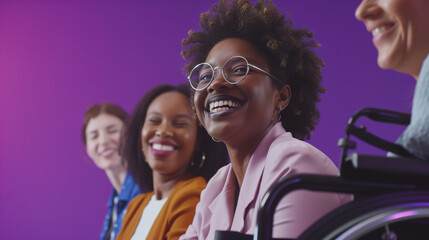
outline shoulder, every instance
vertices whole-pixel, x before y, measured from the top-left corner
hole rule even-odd
[[[305,173],[328,174],[334,175],[337,174],[338,170],[333,162],[322,152],[310,144],[292,137],[286,133],[277,137],[271,144],[267,153],[267,161],[266,168],[274,170],[277,169],[283,169],[291,172],[292,173]]]
[[[427,75],[428,73],[429,75],[429,54],[428,54],[422,64],[421,74],[422,73]],[[420,77],[420,74],[419,75]]]
[[[202,177],[198,177],[200,176],[196,177],[195,177],[180,181],[177,185],[178,185],[180,191],[189,191],[196,190],[200,189],[201,190],[205,188],[206,186],[206,180]]]
[[[129,199],[131,199],[138,195],[142,193],[140,190],[139,186],[136,183],[132,177],[128,172],[124,182],[122,186],[121,192],[125,192],[123,193],[126,194]]]
[[[228,164],[220,168],[216,173],[210,180],[208,183],[208,185],[214,185],[218,184],[223,185],[223,184],[226,180],[228,174],[231,169],[231,163],[228,163]]]
[[[169,212],[180,212],[186,209],[195,209],[195,207],[200,200],[201,193],[206,186],[206,182],[204,178],[200,177],[195,177],[190,179],[180,181],[175,187],[174,191],[170,195],[168,201],[166,202],[167,208]]]
[[[204,178],[200,177],[195,177],[183,180],[182,180],[175,185],[174,192],[173,191],[171,197],[172,201],[182,201],[185,197],[186,199],[198,197],[199,198],[201,192],[206,186],[206,182]]]
[[[207,184],[206,190],[204,192],[208,191],[216,195],[219,192],[222,190],[226,182],[228,177],[228,173],[233,169],[231,169],[231,165],[230,163],[225,166],[219,169],[215,175],[211,178]]]
[[[149,192],[151,193],[146,193],[140,194],[133,198],[130,202],[127,207],[127,211],[129,211],[133,209],[136,209],[142,206],[145,206],[150,199],[153,194],[153,192]],[[143,203],[147,202],[146,203],[146,204]]]
[[[211,178],[207,184],[206,188],[201,192],[201,199],[200,204],[204,205],[208,205],[209,204],[216,198],[217,198],[222,191],[226,183],[229,171],[231,171],[231,164],[227,164],[227,165],[219,169],[217,173]]]

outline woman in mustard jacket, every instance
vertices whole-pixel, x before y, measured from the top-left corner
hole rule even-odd
[[[228,160],[226,150],[223,144],[214,142],[197,122],[195,114],[190,105],[189,99],[190,95],[189,87],[185,85],[175,87],[168,85],[161,85],[151,90],[144,96],[135,109],[125,133],[123,150],[124,158],[128,160],[129,171],[142,189],[149,188],[153,191],[139,195],[130,203],[123,221],[123,226],[116,239],[178,239],[192,222],[195,212],[195,207],[199,201],[201,191],[205,188],[207,180],[222,166],[226,164]]]

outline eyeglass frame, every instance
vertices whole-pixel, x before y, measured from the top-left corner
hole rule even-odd
[[[215,71],[218,69],[222,69],[221,74],[224,80],[228,83],[232,85],[235,85],[243,81],[249,73],[250,67],[254,68],[259,71],[266,74],[270,77],[279,82],[282,83],[279,79],[268,72],[257,66],[248,62],[248,61],[245,57],[241,56],[233,56],[226,60],[222,68],[218,66],[217,67],[213,67],[210,63],[204,62],[200,63],[193,67],[193,69],[189,72],[191,73],[187,76],[190,86],[196,91],[200,91],[206,89],[211,84],[215,77]],[[247,65],[247,69],[245,74],[242,79],[236,82],[231,82],[226,79],[224,69],[225,65],[233,58],[240,58],[244,59]],[[194,70],[203,64],[208,65],[211,69],[213,73],[213,74],[210,80],[206,86],[200,89],[197,88],[192,85],[191,80],[192,82],[191,77]]]

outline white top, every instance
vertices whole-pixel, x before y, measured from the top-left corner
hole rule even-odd
[[[155,195],[153,195],[150,200],[149,202],[143,211],[142,215],[133,236],[132,236],[131,240],[139,240],[146,239],[147,236],[152,226],[158,215],[165,203],[168,198],[157,200]]]

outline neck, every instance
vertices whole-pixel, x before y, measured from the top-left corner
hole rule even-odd
[[[165,175],[160,173],[156,171],[153,171],[153,179],[154,193],[156,197],[156,199],[160,200],[161,199],[168,198],[169,195],[177,183],[181,180],[185,178],[189,175],[189,169],[185,169],[184,171],[171,175]]]
[[[414,77],[417,82],[420,73],[423,66],[424,61],[428,58],[429,50],[429,45],[424,49],[419,49],[418,54],[414,55],[413,61],[408,61],[406,65],[401,69],[398,69],[399,72],[402,72],[410,75]]]
[[[420,73],[423,62],[424,61],[422,61],[419,66],[420,66],[420,67],[409,73],[417,82]]]
[[[111,169],[105,170],[105,172],[110,182],[115,190],[119,195],[121,188],[121,187],[125,179],[127,173],[126,166],[122,166],[116,169]]]
[[[232,148],[227,146],[228,153],[230,157],[232,167],[239,187],[241,188],[245,175],[250,158],[252,156],[253,152],[245,151],[240,151],[240,149],[238,149]]]
[[[230,158],[232,167],[235,174],[238,185],[241,188],[250,159],[256,149],[266,134],[272,127],[276,123],[271,124],[262,132],[253,136],[246,137],[247,140],[242,139],[238,141],[234,141],[238,144],[235,144],[230,141],[224,141]]]
[[[264,135],[263,136],[247,138],[251,141],[240,141],[240,144],[232,144],[225,142],[226,147],[230,158],[232,167],[235,174],[238,185],[241,188],[244,179],[248,164],[252,155],[262,139]]]

